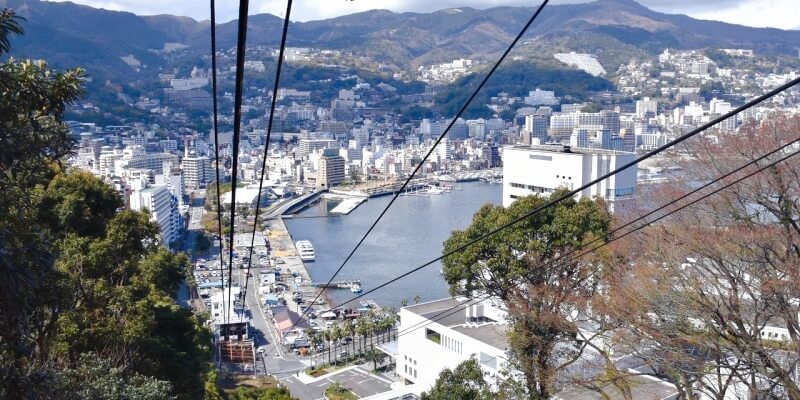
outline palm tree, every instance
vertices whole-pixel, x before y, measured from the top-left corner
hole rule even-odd
[[[419,304],[421,302],[421,298],[419,294],[418,294],[414,296],[413,300],[414,304]]]
[[[408,299],[402,299],[400,302],[400,306],[403,307],[404,307],[408,306],[409,302]]]
[[[311,361],[312,367],[314,364],[314,357],[317,352],[317,348],[318,346],[321,342],[321,340],[319,332],[315,331],[312,330],[309,334],[309,338],[312,346],[312,356]]]
[[[332,341],[337,344],[338,344],[340,340],[343,336],[343,332],[341,327],[338,325],[336,325],[331,328],[332,332],[331,334],[332,336]],[[334,349],[334,362],[336,363],[338,362],[337,358],[339,357],[336,353],[336,349]]]
[[[362,337],[361,344],[361,352],[363,353],[365,348],[366,340],[367,336],[369,332],[369,328],[367,323],[366,318],[362,317],[357,320],[356,329],[358,333]]]
[[[332,346],[330,344],[333,338],[332,333],[330,329],[329,329],[323,332],[323,338],[329,343],[328,350],[328,364],[331,365],[331,350]]]
[[[351,338],[352,348],[352,354],[354,355],[356,354],[355,343],[355,326],[352,320],[346,320],[344,326],[344,331],[347,337]]]
[[[377,370],[377,365],[378,363],[382,363],[386,356],[383,352],[373,349],[372,349],[367,352],[365,356],[367,360],[367,361],[371,361],[373,362],[374,370]]]
[[[388,314],[384,314],[379,321],[381,329],[382,335],[382,342],[391,341],[391,330],[395,322],[392,316]],[[388,334],[388,339],[386,338]]]

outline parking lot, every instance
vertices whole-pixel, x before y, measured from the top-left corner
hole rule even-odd
[[[327,378],[308,384],[303,383],[296,376],[288,376],[279,380],[288,386],[293,396],[303,399],[318,399],[323,397],[324,390],[333,383],[338,381],[351,390],[360,397],[366,397],[390,390],[390,385],[391,381],[383,377],[372,375],[362,368],[357,368],[344,371]]]

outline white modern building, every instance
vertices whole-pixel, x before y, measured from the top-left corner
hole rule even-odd
[[[551,91],[544,91],[537,88],[535,91],[529,91],[529,95],[524,98],[524,104],[533,106],[544,105],[550,106],[551,105],[556,105],[560,103],[560,99],[555,96],[555,92]]]
[[[505,311],[489,300],[477,303],[466,299],[448,298],[401,308],[396,367],[397,374],[423,391],[429,390],[439,376],[440,372],[446,368],[452,369],[471,357],[475,357],[489,377],[498,376],[505,368],[509,356],[507,352],[509,347],[506,335]],[[448,312],[454,309],[458,312]]]
[[[509,206],[518,198],[533,194],[548,195],[560,188],[571,190],[578,188],[599,177],[606,174],[635,159],[634,153],[591,148],[575,148],[557,145],[543,145],[539,146],[511,146],[503,148],[503,206]],[[637,168],[632,166],[601,182],[580,192],[576,197],[602,198],[609,202],[611,210],[627,207],[632,200],[636,191]]]
[[[183,172],[183,179],[184,189],[187,191],[202,188],[214,179],[214,171],[211,166],[211,162],[209,158],[205,156],[199,156],[193,153],[191,154],[186,154],[181,161],[181,168]]]
[[[586,54],[572,52],[568,53],[557,53],[553,56],[558,60],[569,65],[580,69],[589,74],[596,76],[606,75],[606,71],[597,59],[597,56],[593,54]]]
[[[160,228],[162,243],[168,245],[178,239],[179,239],[182,228],[182,223],[178,208],[177,201],[166,186],[151,186],[144,188],[137,188],[131,193],[130,200],[130,208],[135,211],[141,211],[148,210],[150,214],[150,220],[156,223]]]

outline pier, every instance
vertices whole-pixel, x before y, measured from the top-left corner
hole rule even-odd
[[[350,289],[357,286],[360,287],[360,280],[356,279],[354,280],[344,280],[331,282],[330,284],[324,283],[313,283],[312,285],[315,287],[329,289]]]
[[[348,198],[343,200],[335,207],[330,211],[330,214],[346,215],[353,211],[357,207],[367,199],[363,197],[358,197],[356,198]]]

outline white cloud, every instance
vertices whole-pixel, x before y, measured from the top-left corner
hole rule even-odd
[[[641,4],[662,12],[686,14],[696,18],[709,19],[753,26],[767,26],[788,29],[798,28],[798,24],[794,8],[798,0],[639,0]],[[317,20],[374,9],[387,9],[398,12],[429,12],[445,8],[470,6],[483,9],[502,5],[525,6],[531,7],[539,2],[527,0],[441,0],[437,1],[423,0],[300,0],[293,3],[292,20],[297,21]],[[200,20],[209,18],[208,2],[201,0],[71,0],[77,3],[113,10],[130,11],[141,15],[168,14],[188,16]],[[285,1],[270,0],[250,1],[250,13],[268,13],[282,17],[286,7]],[[237,18],[238,1],[233,0],[217,0],[216,4],[218,21],[224,22]],[[551,4],[577,3],[586,2],[586,0],[552,0]]]

